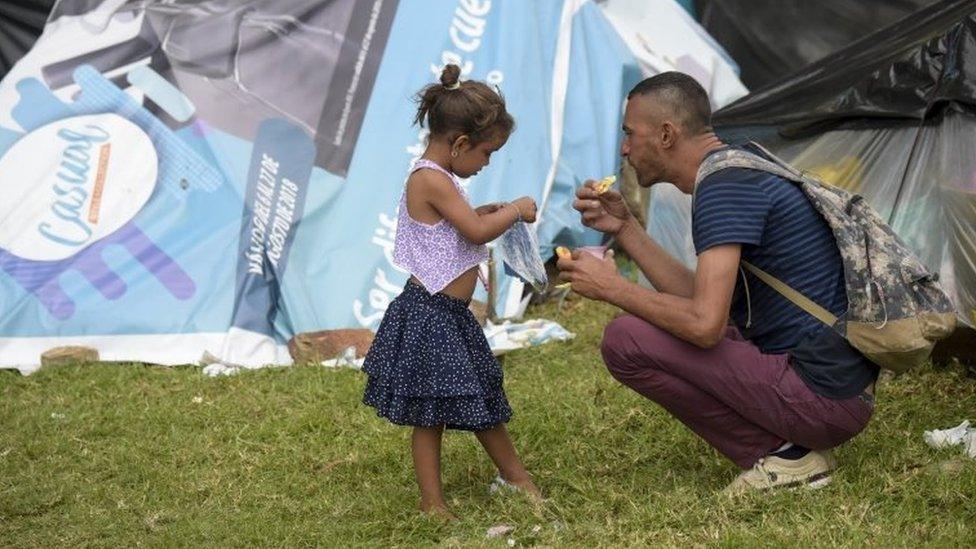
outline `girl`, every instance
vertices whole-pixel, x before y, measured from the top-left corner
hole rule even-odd
[[[494,485],[519,489],[538,499],[542,497],[520,460],[504,427],[512,413],[503,389],[503,373],[468,305],[478,279],[478,265],[488,258],[484,244],[499,236],[516,222],[535,222],[537,206],[531,197],[522,197],[510,203],[490,204],[472,209],[458,179],[473,176],[490,163],[490,155],[504,145],[515,126],[502,97],[482,82],[459,81],[460,69],[455,65],[446,65],[437,84],[429,85],[417,94],[418,110],[414,122],[422,127],[426,118],[430,133],[426,151],[413,167],[400,202],[393,259],[412,274],[401,294],[388,307],[362,369],[369,375],[363,401],[394,424],[412,426],[412,458],[421,495],[421,511],[453,520],[443,497],[440,475],[440,447],[444,427],[472,431],[500,471]]]

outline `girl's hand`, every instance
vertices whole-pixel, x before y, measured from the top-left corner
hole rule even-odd
[[[495,212],[503,207],[503,203],[489,203],[475,208],[475,212],[480,216],[490,214]]]
[[[522,221],[528,223],[532,223],[536,221],[537,213],[537,207],[534,199],[528,196],[522,196],[511,203],[516,207],[517,207]]]

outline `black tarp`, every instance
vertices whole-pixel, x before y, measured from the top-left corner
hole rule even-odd
[[[4,76],[16,62],[30,49],[42,31],[49,13],[57,0],[0,0],[0,79]]]
[[[887,118],[921,120],[931,116],[932,112],[948,104],[971,107],[976,104],[976,20],[971,16],[976,10],[976,0],[947,0],[923,9],[791,75],[757,90],[715,113],[713,121],[717,126],[774,125],[795,129],[799,126],[856,118],[882,119]]]
[[[927,7],[894,24],[868,36],[802,70],[758,90],[715,113],[713,120],[717,132],[727,143],[755,139],[800,168],[815,173],[824,180],[864,196],[934,271],[938,271],[960,314],[966,335],[955,350],[976,358],[976,272],[976,0],[947,0]]]
[[[727,51],[740,66],[742,82],[750,89],[756,89],[823,58],[872,32],[885,27],[925,6],[932,4],[934,0],[694,0],[695,11],[701,24]]]

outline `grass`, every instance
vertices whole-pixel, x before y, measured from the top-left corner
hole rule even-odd
[[[842,465],[830,486],[815,492],[801,490],[749,496],[733,503],[715,493],[737,473],[736,468],[657,407],[612,380],[597,354],[601,330],[616,311],[600,303],[576,300],[560,313],[550,304],[535,309],[532,314],[556,319],[579,335],[575,341],[511,353],[505,361],[507,391],[516,414],[509,426],[521,454],[550,500],[539,510],[517,495],[487,496],[486,486],[494,470],[471,434],[457,433],[445,437],[444,477],[449,503],[462,520],[448,525],[420,516],[408,451],[409,430],[389,425],[360,403],[364,379],[360,372],[307,366],[256,371],[226,378],[205,378],[197,367],[162,368],[133,365],[77,365],[44,369],[29,377],[0,371],[0,545],[15,547],[90,546],[506,546],[507,537],[524,546],[673,546],[970,545],[976,533],[976,463],[958,449],[932,450],[922,442],[924,429],[951,427],[966,417],[976,420],[976,384],[957,368],[913,372],[881,387],[878,412],[865,432],[836,453]],[[516,527],[509,536],[487,540],[486,529],[499,523]]]

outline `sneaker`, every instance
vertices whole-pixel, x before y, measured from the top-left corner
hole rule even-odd
[[[829,451],[811,451],[805,456],[795,460],[789,460],[773,456],[762,458],[750,469],[742,473],[723,490],[724,494],[735,495],[754,490],[760,491],[774,488],[804,486],[811,488],[819,488],[829,483],[830,479],[829,472],[836,468],[836,462]]]

